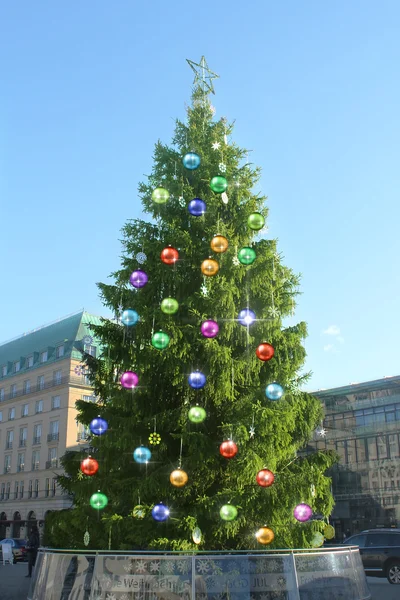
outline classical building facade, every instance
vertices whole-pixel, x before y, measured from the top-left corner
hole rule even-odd
[[[89,327],[90,323],[100,324],[99,318],[82,311],[17,338],[0,346],[0,540],[6,537],[26,537],[30,523],[37,522],[41,527],[48,511],[63,509],[71,506],[71,498],[64,495],[57,485],[56,476],[62,473],[60,459],[66,450],[85,442],[88,434],[83,427],[77,424],[75,402],[80,399],[95,400],[81,364],[82,350],[95,355],[98,348]]]
[[[323,437],[317,435],[309,445],[316,449],[333,449],[339,454],[340,461],[332,470],[333,493],[336,503],[332,517],[338,539],[348,530],[352,533],[368,528],[400,526],[400,376],[396,376],[368,382],[355,384],[344,387],[318,391],[314,393],[324,404],[325,412],[324,427],[327,434]]]

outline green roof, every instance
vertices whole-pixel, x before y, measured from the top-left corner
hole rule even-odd
[[[2,367],[7,365],[8,371],[6,377],[14,375],[12,367],[14,362],[21,361],[21,372],[24,368],[27,357],[33,356],[33,368],[44,364],[39,362],[41,352],[48,351],[47,364],[60,359],[56,358],[56,346],[64,345],[63,359],[70,357],[80,359],[84,344],[84,336],[90,336],[93,340],[93,335],[89,327],[90,323],[101,324],[101,319],[84,311],[80,312],[61,319],[51,324],[39,328],[0,345],[0,379],[5,379],[2,375]],[[94,340],[93,345],[100,345]]]

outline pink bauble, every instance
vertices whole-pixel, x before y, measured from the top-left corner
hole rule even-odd
[[[127,389],[131,389],[137,386],[139,380],[137,374],[134,372],[130,371],[126,371],[126,372],[122,374],[120,381],[121,385],[125,388]]]
[[[307,521],[311,518],[312,514],[312,510],[310,506],[304,503],[300,503],[302,504],[297,505],[294,510],[294,516],[298,521],[303,522]]]
[[[219,327],[217,322],[213,320],[207,320],[202,323],[201,328],[201,332],[203,336],[208,338],[212,338],[216,337],[219,331]]]

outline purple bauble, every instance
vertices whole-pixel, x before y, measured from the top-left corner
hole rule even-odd
[[[216,337],[219,331],[219,327],[217,322],[213,320],[207,320],[202,323],[201,328],[201,332],[203,336],[208,338],[212,338]]]
[[[312,510],[310,506],[304,503],[300,503],[302,504],[297,505],[294,510],[294,516],[298,521],[303,522],[307,521],[311,518],[312,514]]]
[[[197,217],[201,216],[205,213],[206,209],[206,204],[203,200],[199,198],[195,198],[189,202],[188,209],[189,213],[193,216]]]
[[[123,387],[127,389],[131,389],[137,386],[139,380],[137,374],[131,371],[127,371],[123,373],[121,377],[120,382]]]
[[[148,280],[148,275],[142,270],[137,270],[133,272],[132,273],[130,277],[130,282],[133,287],[137,288],[141,288],[145,286],[147,284]]]

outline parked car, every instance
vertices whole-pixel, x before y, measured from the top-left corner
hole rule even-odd
[[[365,530],[358,534],[351,536],[344,541],[344,545],[352,545],[359,546],[360,553],[365,571],[370,576],[386,576],[390,584],[400,584],[400,529],[374,529],[372,530]]]
[[[22,560],[26,560],[27,556],[27,550],[26,548],[27,542],[25,539],[13,538],[7,538],[0,541],[0,561],[2,558],[2,544],[8,543],[12,545],[12,550],[14,558],[14,561]]]

